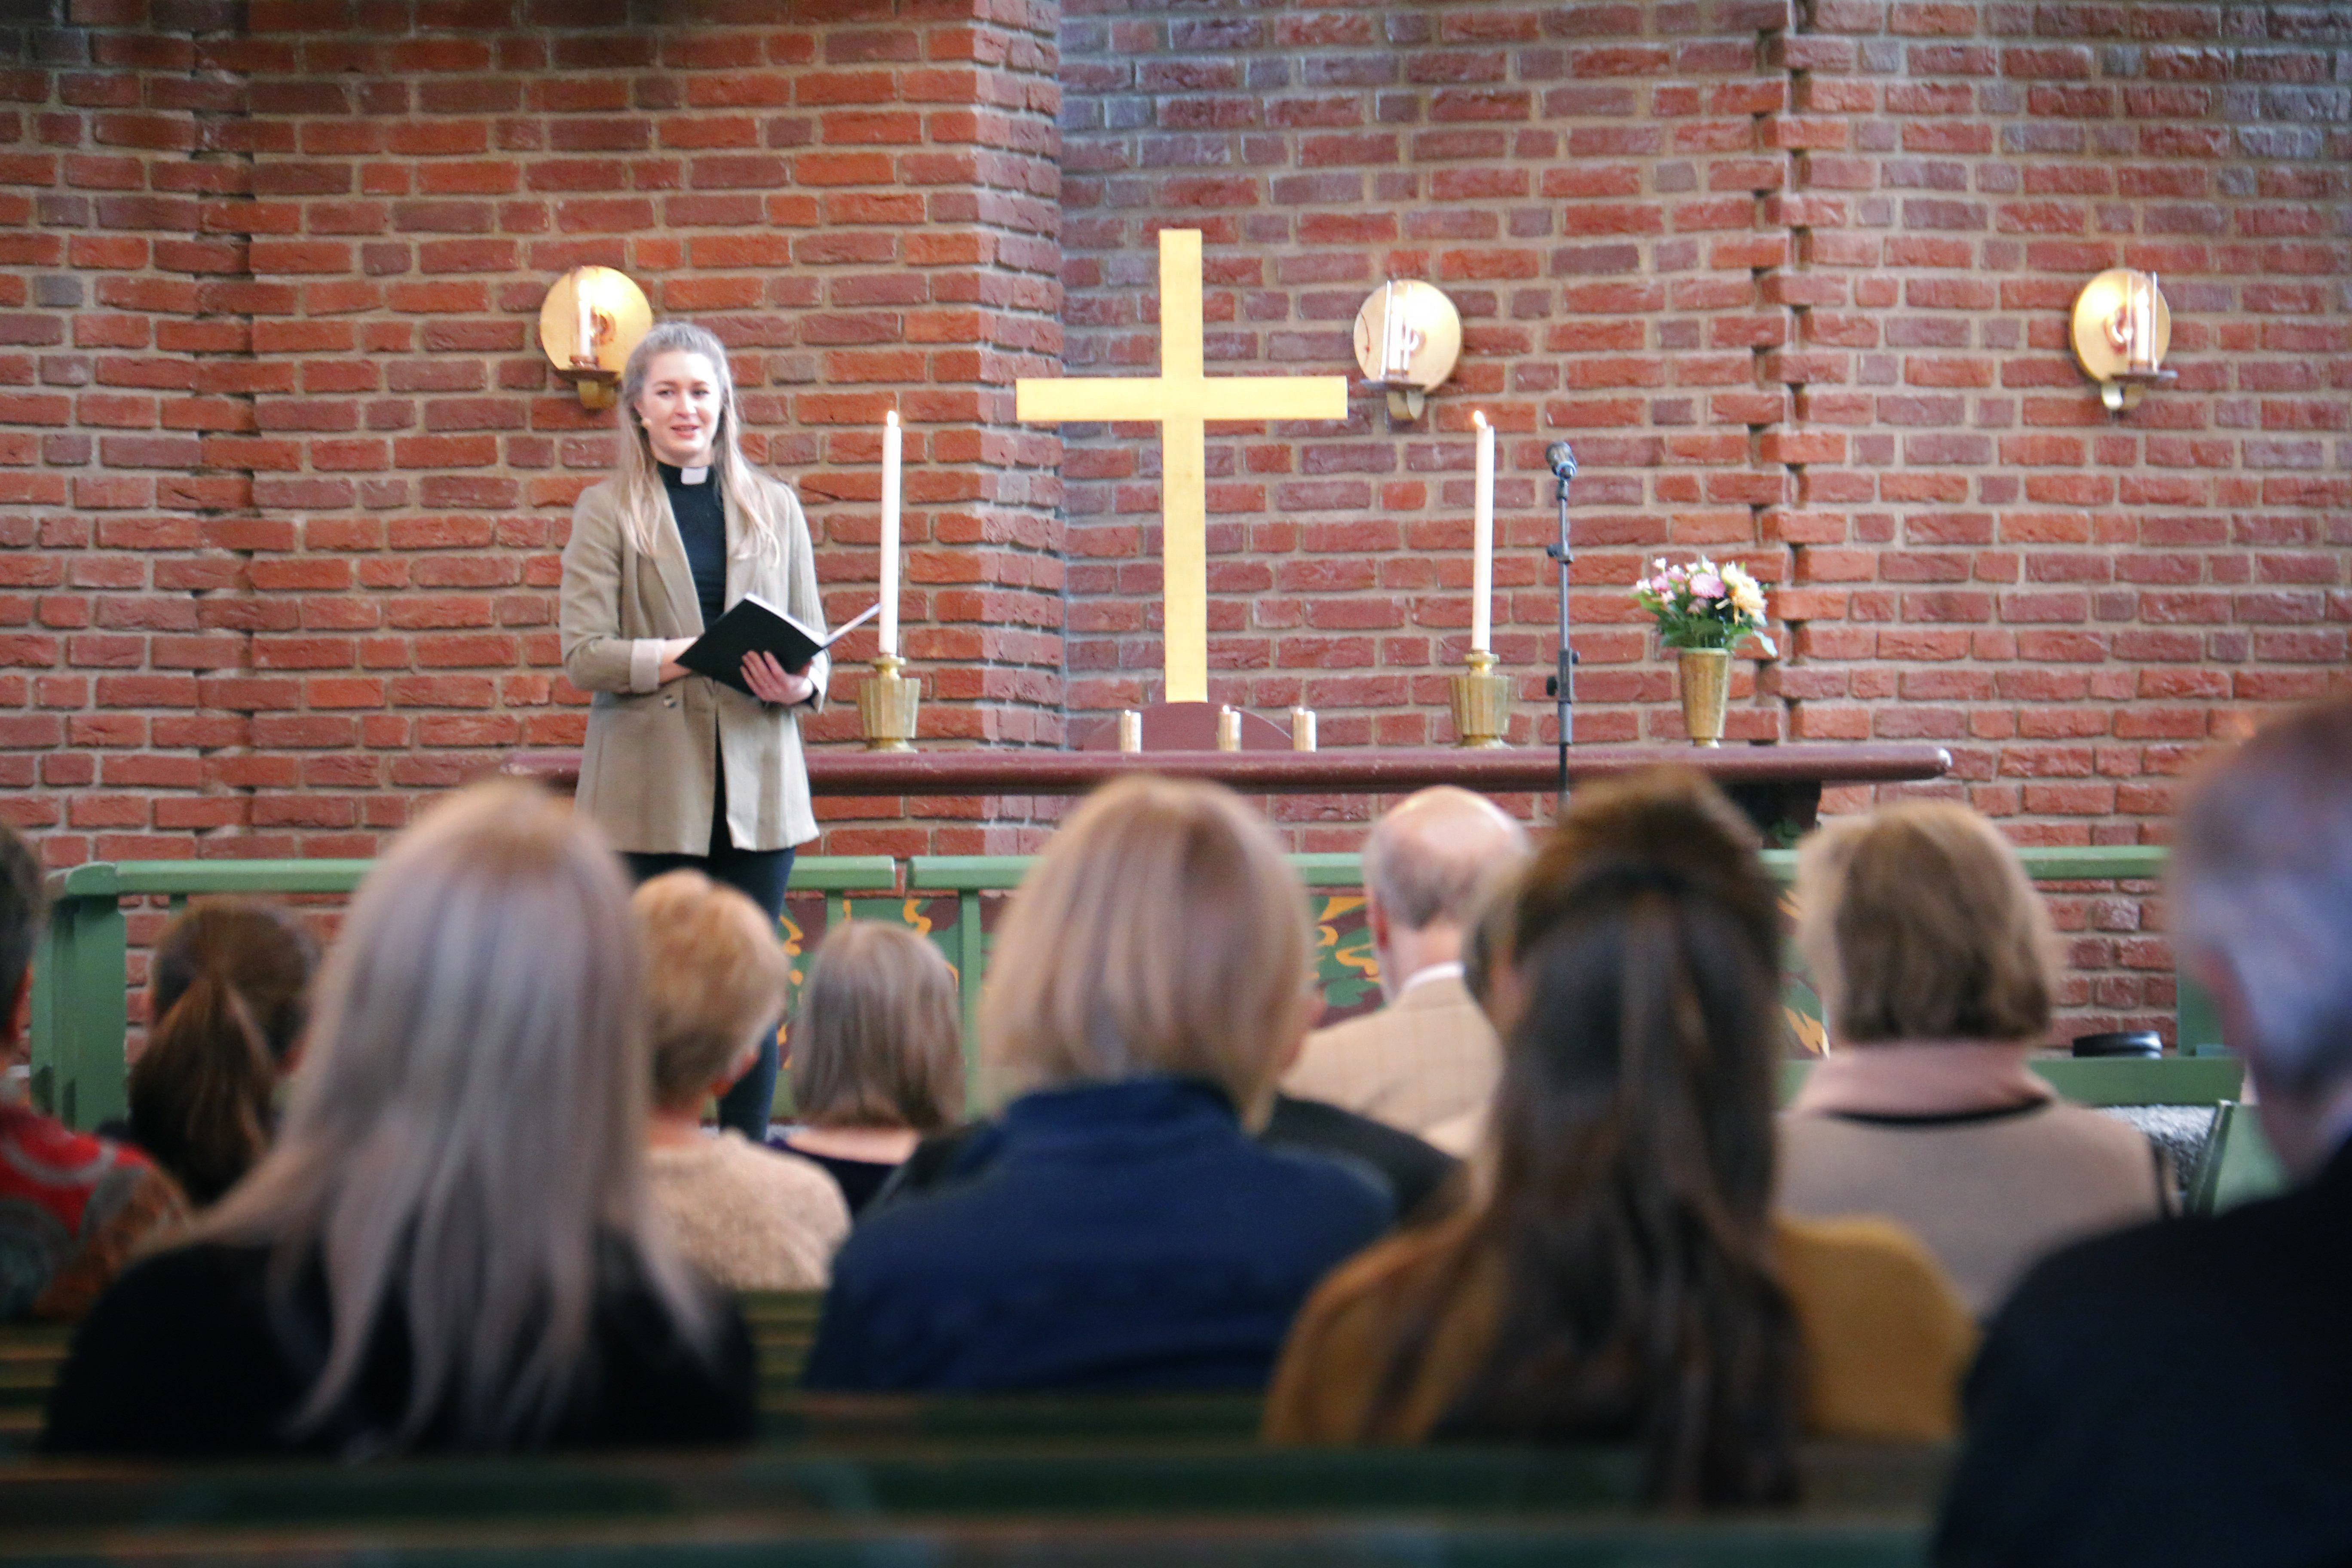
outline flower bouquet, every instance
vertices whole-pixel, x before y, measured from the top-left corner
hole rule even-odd
[[[1752,637],[1769,657],[1777,657],[1777,648],[1765,631],[1767,606],[1762,590],[1750,574],[1734,563],[1718,566],[1703,555],[1695,562],[1669,566],[1662,557],[1652,562],[1651,574],[1637,581],[1632,594],[1636,604],[1653,616],[1664,647],[1677,649],[1681,696],[1686,730],[1695,745],[1719,746],[1727,702],[1731,648]]]

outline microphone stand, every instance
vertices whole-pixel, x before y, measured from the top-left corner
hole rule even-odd
[[[1569,757],[1572,738],[1573,675],[1577,658],[1570,643],[1570,586],[1572,560],[1569,510],[1570,483],[1579,468],[1569,442],[1556,441],[1547,448],[1546,459],[1557,479],[1558,542],[1546,547],[1546,553],[1557,563],[1559,584],[1558,618],[1559,647],[1555,674],[1547,682],[1548,693],[1555,697],[1559,742],[1558,797],[1559,808],[1565,808],[1570,792]]]

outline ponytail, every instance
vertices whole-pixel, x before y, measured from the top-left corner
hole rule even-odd
[[[149,1042],[129,1077],[130,1119],[134,1141],[180,1182],[193,1203],[205,1206],[218,1198],[256,1163],[267,1147],[277,1071],[253,1013],[233,986],[213,973],[201,973],[151,1030]]]

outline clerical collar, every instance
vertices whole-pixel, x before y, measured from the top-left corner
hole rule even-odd
[[[710,469],[709,465],[681,468],[656,460],[667,482],[689,486],[698,486],[708,482]]]

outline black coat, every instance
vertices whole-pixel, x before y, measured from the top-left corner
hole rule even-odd
[[[1937,1561],[1952,1568],[2044,1565],[2265,1568],[2352,1562],[2352,1149],[2342,1150],[2309,1186],[2210,1218],[2159,1222],[2074,1247],[2033,1269],[1995,1321],[1967,1388],[1968,1445],[1951,1489],[1937,1545]]]
[[[330,1319],[323,1277],[314,1267],[285,1302],[274,1302],[267,1288],[268,1249],[264,1247],[208,1244],[167,1249],[132,1267],[110,1288],[79,1330],[50,1399],[42,1445],[48,1451],[202,1458],[278,1453],[365,1456],[401,1421],[410,1387],[405,1331],[393,1320],[380,1329],[349,1396],[320,1428],[296,1435],[287,1428],[324,1361]],[[708,1357],[689,1349],[635,1266],[635,1255],[614,1241],[604,1246],[586,1357],[570,1399],[543,1443],[551,1447],[643,1447],[747,1442],[756,1432],[756,1355],[742,1318],[731,1302],[712,1299],[716,1340]],[[427,1451],[451,1446],[446,1411],[414,1447]]]

